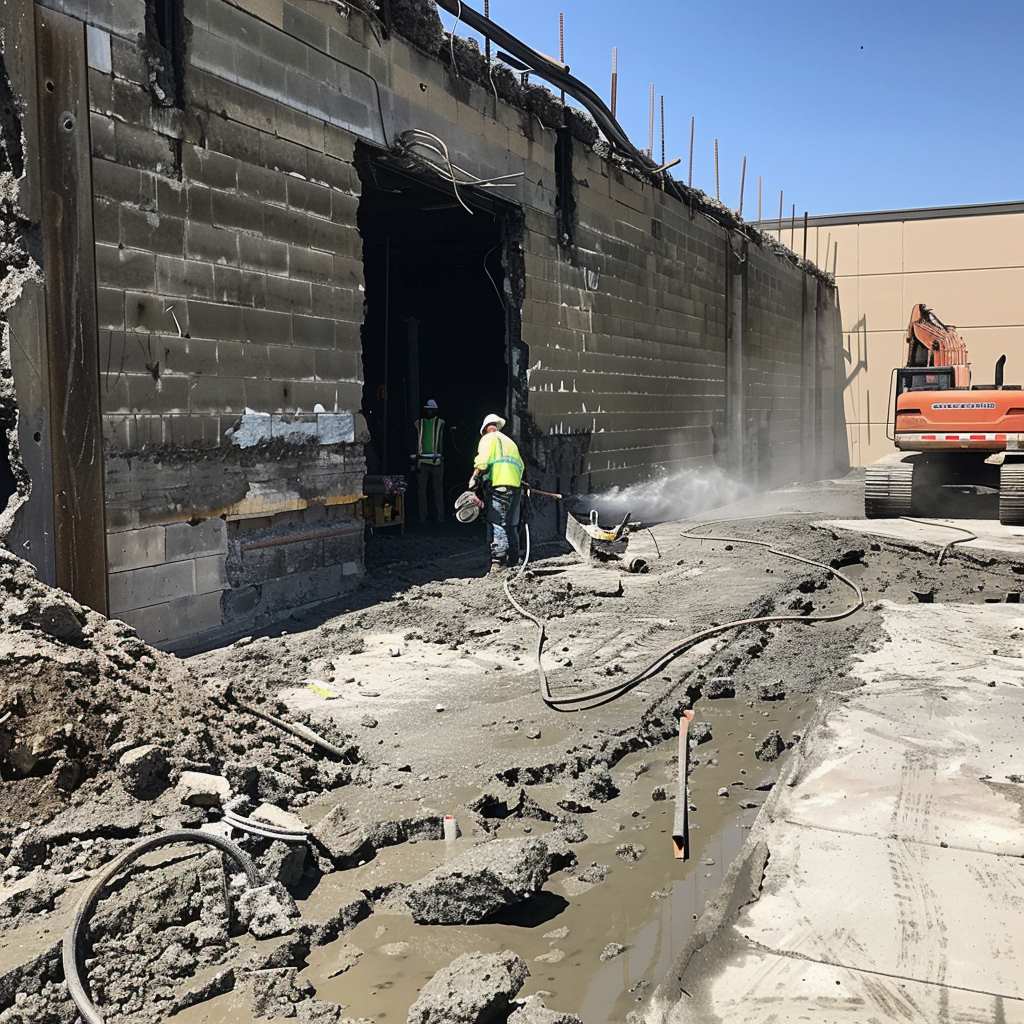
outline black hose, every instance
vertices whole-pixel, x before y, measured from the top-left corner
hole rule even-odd
[[[89,995],[80,970],[82,958],[81,948],[89,921],[103,890],[111,880],[127,866],[147,853],[162,846],[187,842],[211,845],[230,857],[245,872],[250,888],[261,884],[253,860],[233,842],[215,834],[190,830],[173,830],[145,838],[110,863],[88,890],[76,910],[72,923],[64,935],[62,950],[62,960],[67,989],[85,1024],[105,1024],[104,1018]],[[229,918],[231,913],[230,902],[228,908]]]
[[[773,615],[749,617],[706,628],[691,634],[662,653],[641,671],[620,683],[565,697],[556,697],[551,693],[549,681],[542,664],[542,655],[546,634],[544,621],[523,608],[512,596],[506,580],[505,593],[514,608],[537,626],[536,668],[542,699],[547,706],[562,713],[592,710],[614,701],[662,670],[687,650],[706,640],[731,630],[753,625],[764,625],[783,622],[792,622],[805,624],[841,620],[861,609],[864,604],[862,589],[846,575],[829,565],[773,547],[769,542],[727,536],[709,535],[694,536],[693,531],[724,523],[763,518],[759,517],[743,517],[743,519],[723,520],[696,524],[681,533],[684,538],[753,545],[764,548],[774,554],[825,570],[853,590],[857,598],[856,603],[840,612],[814,616],[792,615]],[[513,579],[521,574],[526,565],[525,561]],[[529,534],[526,556],[529,560]]]
[[[578,100],[593,117],[608,140],[647,173],[654,174],[658,165],[636,148],[599,95],[583,82],[570,74],[559,65],[535,50],[493,21],[469,7],[463,0],[437,0],[438,5],[451,14],[461,18],[467,25],[493,41],[504,50],[524,63],[532,72]]]

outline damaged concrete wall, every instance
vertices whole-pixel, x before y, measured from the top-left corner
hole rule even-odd
[[[346,120],[315,105],[321,79],[335,84],[339,97],[359,91],[340,82],[328,57],[312,67],[309,48],[260,23],[223,2],[187,4],[182,107],[175,104],[165,50],[156,47],[145,3],[119,0],[109,18],[86,11],[94,175],[101,393],[105,434],[110,612],[132,623],[151,641],[169,643],[229,624],[241,627],[342,592],[362,571],[362,527],[354,511],[363,478],[360,337],[362,310],[361,241],[354,225],[359,183],[352,164],[354,137],[335,126]]]
[[[594,152],[594,127],[575,114],[558,144],[560,109],[541,88],[524,93],[505,70],[485,89],[476,52],[462,41],[448,48],[432,5],[398,5],[416,24],[416,44],[348,7],[303,0],[184,0],[180,39],[154,38],[156,19],[143,0],[58,0],[61,10],[81,20],[88,56],[111,610],[157,642],[173,643],[225,625],[244,626],[343,591],[362,572],[362,525],[356,512],[364,471],[360,326],[364,315],[355,144],[393,150],[408,129],[426,129],[446,141],[455,162],[481,177],[519,173],[518,186],[502,193],[523,234],[506,242],[506,291],[513,300],[508,343],[512,430],[524,440],[535,478],[568,491],[589,491],[683,468],[721,465],[760,484],[834,470],[834,444],[822,437],[808,463],[806,429],[836,429],[823,391],[838,333],[820,329],[835,301],[831,287],[756,244],[699,205],[685,205]]]

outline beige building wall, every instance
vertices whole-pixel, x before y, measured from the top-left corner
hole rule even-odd
[[[818,217],[809,222],[806,254],[831,270],[835,261],[844,336],[845,381],[844,404],[851,466],[868,464],[893,449],[885,433],[892,370],[903,360],[902,341],[912,307],[919,301],[929,305],[945,323],[956,325],[966,340],[972,359],[973,382],[992,382],[996,358],[1007,354],[1006,383],[1024,383],[1024,201],[988,205]],[[799,252],[803,248],[802,226],[793,233],[785,226],[781,238]]]

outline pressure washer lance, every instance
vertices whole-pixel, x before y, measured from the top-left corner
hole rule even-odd
[[[484,502],[474,490],[468,490],[461,493],[454,503],[455,518],[461,523],[466,524],[476,521],[484,507]],[[550,492],[536,488],[524,483],[523,488],[529,495],[536,494],[558,500],[563,500],[563,495],[556,492]]]

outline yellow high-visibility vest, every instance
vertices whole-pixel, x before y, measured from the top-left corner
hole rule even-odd
[[[479,472],[488,474],[493,487],[520,487],[525,467],[517,446],[513,440],[499,431],[486,433],[481,437],[473,467]]]

